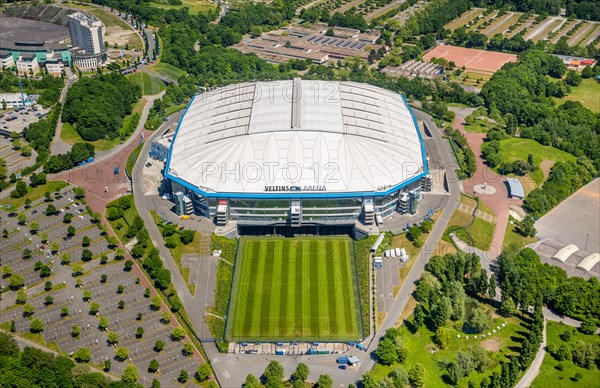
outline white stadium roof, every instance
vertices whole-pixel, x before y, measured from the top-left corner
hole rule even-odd
[[[332,82],[294,79],[286,81],[258,82],[226,86],[195,97],[183,115],[171,147],[167,175],[182,183],[207,193],[250,193],[273,194],[291,191],[341,193],[371,193],[384,192],[411,179],[417,179],[426,171],[424,151],[413,117],[404,99],[399,95],[371,85],[348,82]]]

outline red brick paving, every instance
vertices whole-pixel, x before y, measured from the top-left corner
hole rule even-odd
[[[66,171],[60,172],[49,177],[52,180],[62,180],[83,188],[87,191],[86,200],[93,211],[102,213],[107,203],[123,195],[127,194],[130,188],[130,184],[125,172],[125,167],[129,156],[135,147],[139,144],[140,134],[142,132],[147,140],[153,131],[144,130],[136,135],[132,140],[116,152],[104,158],[100,157],[98,161]],[[114,175],[114,167],[119,165],[119,173]]]
[[[520,205],[521,201],[517,199],[510,199],[508,196],[508,191],[504,181],[504,177],[498,174],[486,165],[481,157],[481,147],[486,134],[464,132],[464,123],[462,119],[457,117],[454,123],[454,128],[460,130],[465,136],[469,145],[476,156],[477,166],[477,170],[471,178],[462,182],[465,193],[478,196],[482,202],[489,206],[495,213],[497,218],[491,247],[487,250],[488,259],[495,260],[501,251],[505,233],[509,217],[510,205]],[[488,195],[478,194],[474,192],[474,187],[479,184],[486,183],[497,190],[494,194]]]

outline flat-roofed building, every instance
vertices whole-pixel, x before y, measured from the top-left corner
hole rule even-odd
[[[2,102],[6,103],[7,108],[12,109],[18,108],[23,106],[23,99],[27,100],[27,94],[25,93],[24,92],[22,96],[20,93],[1,93],[0,96],[0,102]]]
[[[26,54],[19,57],[19,58],[16,62],[17,67],[17,71],[19,75],[33,75],[39,72],[40,67],[39,66],[38,60],[35,54],[29,53],[31,54]]]

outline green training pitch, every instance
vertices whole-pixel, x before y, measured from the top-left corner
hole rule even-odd
[[[293,239],[276,237],[242,237],[239,244],[225,335],[227,341],[355,341],[362,337],[359,300],[352,240],[342,237],[298,237]]]

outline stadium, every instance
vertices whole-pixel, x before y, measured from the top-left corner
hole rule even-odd
[[[214,220],[217,225],[235,224],[239,230],[247,227],[255,233],[281,233],[281,228],[303,228],[305,234],[311,233],[310,228],[318,227],[320,235],[328,227],[354,226],[356,222],[371,225],[394,213],[415,212],[422,191],[430,187],[426,154],[417,123],[403,96],[371,85],[349,82],[333,82],[294,79],[285,81],[253,82],[226,86],[195,96],[187,107],[170,142],[166,160],[165,175],[179,215],[198,214]]]

